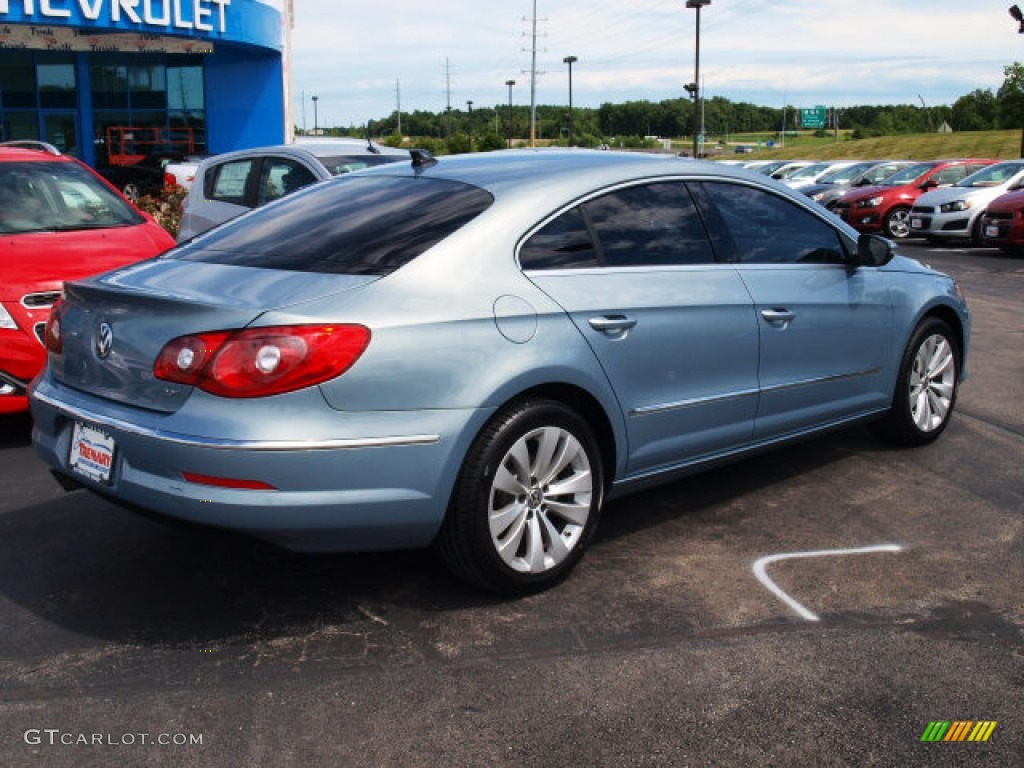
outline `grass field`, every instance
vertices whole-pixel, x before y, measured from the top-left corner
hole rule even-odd
[[[755,148],[759,138],[764,143],[766,136],[730,136],[731,144],[723,146],[718,159],[901,159],[924,160],[957,157],[977,157],[1003,160],[1021,158],[1021,130],[910,134],[851,140],[842,136],[837,143],[832,137],[818,138],[810,132],[793,137],[786,137],[784,148]],[[755,145],[754,154],[734,155],[734,145],[742,143]],[[682,141],[677,143],[680,150],[688,150],[691,145]],[[706,144],[708,149],[716,145]]]

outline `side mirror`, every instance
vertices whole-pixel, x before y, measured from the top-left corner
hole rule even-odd
[[[857,244],[856,266],[880,267],[888,263],[894,256],[893,242],[878,235],[868,234],[861,234],[858,239]]]
[[[935,188],[939,186],[938,182],[934,178],[930,178],[923,182],[919,185],[919,189],[923,190],[927,190]]]

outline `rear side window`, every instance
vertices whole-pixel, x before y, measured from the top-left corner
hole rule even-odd
[[[697,209],[684,186],[677,182],[658,182],[620,189],[593,199],[564,213],[540,229],[525,242],[520,252],[520,265],[525,270],[598,267],[665,266],[714,263],[715,258]]]
[[[598,240],[605,265],[609,267],[636,266],[657,266],[713,263],[715,258],[695,206],[681,183],[655,183],[623,189],[589,201],[584,207]]]
[[[597,256],[590,233],[585,222],[581,209],[577,207],[562,214],[544,226],[528,239],[520,251],[520,264],[523,270],[586,268],[598,266]]]
[[[249,176],[256,160],[250,159],[231,161],[212,167],[206,191],[206,196],[211,199],[238,205],[245,205],[245,192]]]
[[[490,194],[476,186],[444,180],[418,177],[363,176],[357,174],[326,182],[286,197],[272,207],[256,209],[252,214],[216,228],[170,254],[176,259],[305,272],[384,275],[401,267],[472,220],[494,201]]]

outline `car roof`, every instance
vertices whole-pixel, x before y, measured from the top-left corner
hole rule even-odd
[[[532,198],[539,204],[544,200],[569,198],[588,195],[593,191],[627,181],[659,177],[699,176],[706,178],[716,177],[754,181],[760,185],[767,184],[788,194],[789,190],[766,179],[764,175],[732,165],[667,155],[629,152],[539,148],[502,150],[492,152],[444,156],[418,167],[411,163],[393,163],[361,171],[360,176],[378,175],[431,177],[470,184],[486,190],[497,199],[504,197]]]
[[[0,162],[74,162],[74,158],[62,154],[50,145],[45,145],[40,142],[34,142],[22,144],[18,142],[0,143]],[[39,146],[30,146],[32,144]]]
[[[243,149],[217,154],[205,159],[209,161],[221,161],[225,159],[269,154],[290,155],[294,156],[335,157],[339,155],[397,155],[408,157],[410,151],[396,149],[379,145],[360,139],[321,139],[317,141],[305,141],[294,143],[261,146]]]

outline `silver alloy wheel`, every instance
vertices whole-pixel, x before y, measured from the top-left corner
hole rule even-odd
[[[909,401],[911,417],[920,432],[929,433],[940,428],[948,417],[954,393],[956,376],[954,352],[949,341],[941,334],[933,334],[924,340],[918,349],[914,359],[910,378]]]
[[[556,567],[570,555],[582,535],[589,516],[594,492],[594,478],[586,451],[574,435],[564,429],[549,426],[536,429],[519,438],[506,453],[495,473],[489,496],[488,521],[492,541],[498,554],[509,567],[521,573],[538,574]]]
[[[886,218],[886,222],[890,237],[899,239],[906,238],[910,233],[910,227],[909,223],[910,215],[908,210],[904,208],[900,208],[890,213]]]

